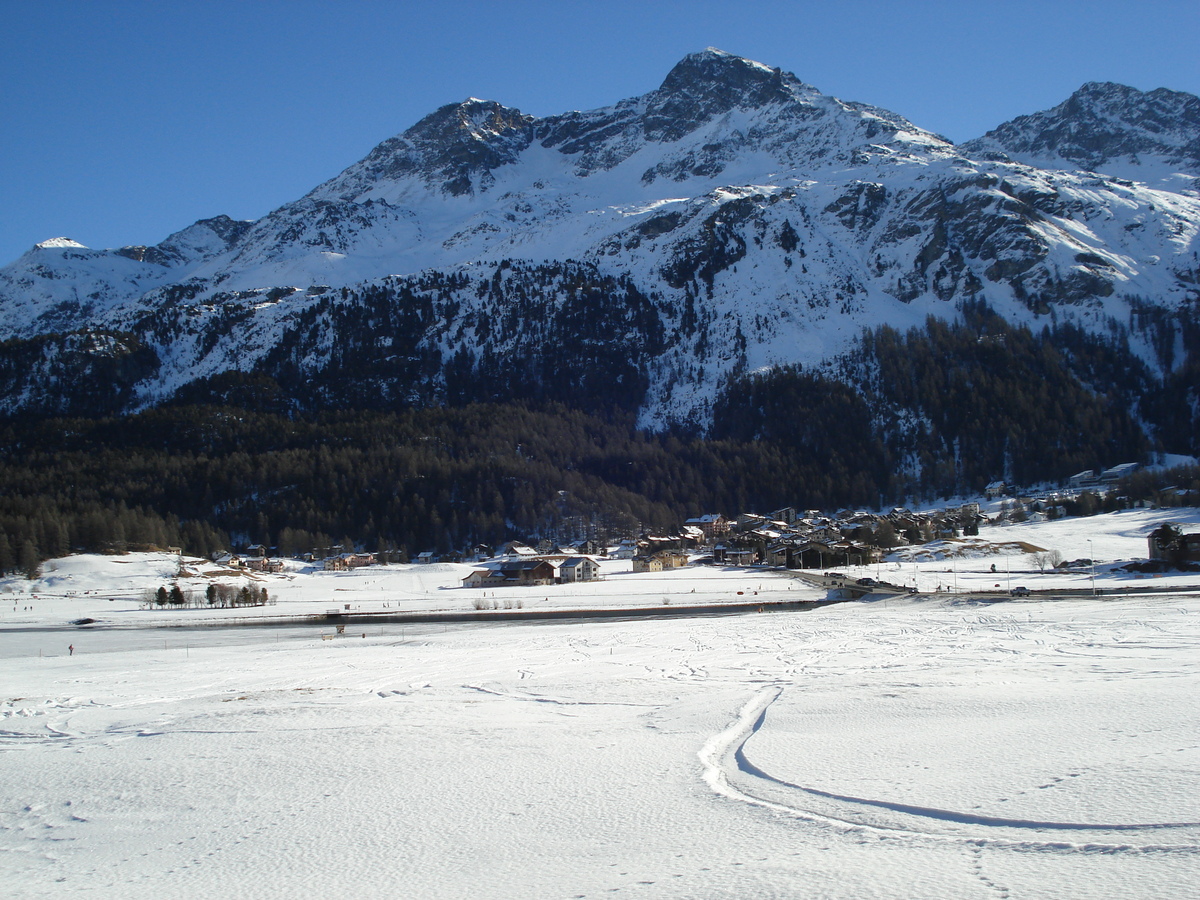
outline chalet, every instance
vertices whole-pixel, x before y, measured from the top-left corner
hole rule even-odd
[[[995,499],[1005,495],[1008,490],[1008,486],[1002,479],[988,484],[985,489],[985,496],[989,499]]]
[[[645,555],[650,555],[669,550],[678,551],[683,549],[685,541],[680,535],[650,535],[646,534],[639,540],[639,544],[645,548]]]
[[[254,557],[249,559],[245,560],[244,567],[249,570],[254,571],[277,574],[283,571],[284,566],[282,560],[273,560],[263,557]]]
[[[589,582],[599,579],[600,566],[593,558],[585,556],[576,556],[565,559],[558,567],[559,579],[562,583]]]
[[[1148,535],[1149,558],[1172,561],[1173,563],[1200,562],[1200,533],[1183,533],[1174,523],[1164,523]]]
[[[653,553],[644,553],[633,557],[633,572],[656,572],[686,566],[688,562],[687,554],[677,550],[663,550]]]
[[[803,569],[826,569],[835,555],[830,542],[815,540],[811,540],[798,545],[793,551],[793,567]]]
[[[553,584],[556,578],[555,567],[548,561],[537,559],[526,559],[511,565],[500,567],[506,578],[513,578],[519,585],[546,585]]]
[[[705,541],[710,542],[728,533],[730,529],[730,523],[725,517],[719,514],[708,514],[688,519],[684,524],[700,528],[704,535]]]
[[[1099,478],[1095,469],[1087,469],[1069,477],[1068,482],[1068,487],[1075,490],[1098,486],[1099,482]]]
[[[486,568],[473,569],[470,574],[463,579],[462,586],[465,588],[475,588],[482,587],[484,582],[491,573],[491,569]]]
[[[799,518],[797,510],[791,507],[786,507],[771,512],[771,518],[782,523],[787,526],[794,526],[797,522]]]
[[[934,533],[936,538],[940,540],[947,540],[959,537],[959,528],[956,522],[952,519],[940,519],[934,527]]]
[[[325,571],[347,571],[351,569],[369,566],[375,564],[375,555],[370,553],[343,553],[333,557],[327,558],[324,562],[323,567]]]
[[[1118,481],[1135,473],[1141,466],[1137,463],[1125,463],[1107,469],[1100,474],[1099,480],[1102,485],[1114,485]]]
[[[419,564],[431,564],[439,561],[436,553],[432,551],[425,551],[417,555],[416,562]]]
[[[758,551],[750,548],[738,548],[736,549],[726,549],[724,555],[724,561],[726,565],[735,566],[746,566],[753,565],[758,562]]]
[[[791,559],[793,548],[791,544],[787,543],[776,543],[768,547],[766,551],[765,560],[768,565],[779,567],[787,567]]]
[[[664,550],[654,555],[661,560],[663,569],[685,567],[688,563],[688,559],[687,554],[679,550]]]
[[[518,541],[511,541],[502,545],[499,549],[497,555],[503,557],[507,556],[528,557],[536,556],[536,551],[532,548]]]
[[[769,521],[768,517],[762,515],[750,513],[743,513],[738,516],[731,529],[741,532],[752,531],[766,526]]]
[[[549,561],[538,559],[521,559],[513,561],[502,562],[496,565],[474,570],[463,580],[463,587],[495,587],[545,585],[553,584],[557,578],[555,568]]]
[[[627,539],[622,541],[614,548],[610,551],[609,555],[614,558],[623,559],[631,559],[639,555],[638,552],[637,542]]]

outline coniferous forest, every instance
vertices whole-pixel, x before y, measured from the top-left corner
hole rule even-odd
[[[14,417],[0,423],[0,571],[34,571],[39,561],[75,550],[96,551],[178,546],[195,555],[258,542],[285,556],[338,545],[388,553],[401,560],[424,550],[468,550],[514,538],[605,539],[678,526],[686,517],[708,512],[884,505],[979,492],[991,480],[1003,478],[1026,484],[1061,481],[1076,471],[1147,459],[1153,451],[1196,452],[1196,416],[1180,413],[1194,387],[1183,380],[1157,381],[1126,349],[1066,327],[1033,332],[1008,325],[982,305],[966,308],[958,325],[934,319],[904,335],[887,326],[867,331],[836,373],[788,367],[731,379],[714,405],[710,430],[648,433],[636,429],[635,412],[588,392],[585,410],[554,400],[529,398],[449,406],[299,411],[277,381],[262,373],[231,373],[188,386],[172,403],[127,416],[56,418]]]

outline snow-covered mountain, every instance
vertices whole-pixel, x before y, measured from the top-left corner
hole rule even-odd
[[[1091,171],[1150,184],[1170,190],[1195,192],[1200,182],[1200,97],[1161,88],[1147,93],[1116,83],[1087,83],[1054,109],[1019,117],[962,146],[973,158],[993,154],[1040,168]]]
[[[62,239],[42,243],[0,272],[0,336],[38,341],[37,364],[0,364],[4,408],[70,409],[63,340],[45,335],[82,329],[124,333],[95,353],[151,353],[158,365],[128,366],[127,406],[157,403],[191,382],[233,370],[267,376],[310,403],[367,394],[396,403],[550,394],[583,382],[589,400],[606,384],[653,426],[684,418],[704,422],[714,397],[729,375],[786,364],[830,368],[868,326],[921,327],[930,315],[953,320],[964,302],[984,303],[1014,324],[1075,323],[1089,333],[1121,336],[1132,356],[1165,377],[1193,348],[1200,292],[1200,100],[1187,94],[1088,84],[1056,109],[1015,120],[959,147],[889,111],[828,96],[781,70],[711,49],[684,57],[656,90],[602,109],[538,118],[477,98],[439,109],[305,196],[254,222],[204,219],[155,246],[93,251]]]

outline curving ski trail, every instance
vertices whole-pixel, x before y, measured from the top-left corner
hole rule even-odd
[[[997,835],[992,829],[1099,833],[1200,830],[1200,822],[1092,824],[995,817],[839,794],[794,784],[770,775],[751,762],[746,753],[746,743],[764,726],[768,709],[783,694],[784,686],[775,685],[757,692],[740,710],[736,719],[728,728],[710,738],[698,752],[705,782],[719,796],[839,828],[959,843],[971,846],[1060,852],[1161,853],[1200,855],[1200,842],[1173,844],[1148,844],[1054,841]],[[803,802],[795,802],[790,795],[798,795]]]

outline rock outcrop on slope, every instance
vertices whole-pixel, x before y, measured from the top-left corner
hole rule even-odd
[[[0,271],[0,329],[13,359],[28,357],[30,339],[56,359],[90,359],[88,371],[119,371],[127,381],[102,396],[109,412],[159,403],[192,383],[234,370],[273,378],[298,405],[362,402],[397,404],[549,395],[583,403],[637,409],[645,425],[708,421],[712,404],[732,376],[794,364],[844,377],[864,327],[922,328],[929,316],[956,321],[965,305],[989,307],[1014,326],[1071,326],[1112,344],[1164,383],[1195,358],[1200,331],[1199,99],[1187,94],[1088,84],[1056,109],[1019,118],[959,147],[889,111],[831,97],[778,69],[711,49],[685,57],[655,90],[602,109],[537,118],[492,101],[472,99],[439,109],[305,196],[254,222],[205,219],[153,246],[91,251],[69,241],[43,243]],[[5,412],[74,409],[63,397],[76,389],[67,366],[10,364],[12,385],[0,402]],[[138,363],[97,367],[94,357],[119,348]],[[71,332],[115,337],[82,343]]]

